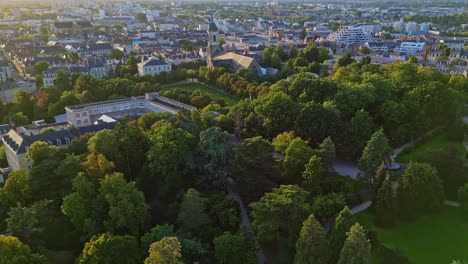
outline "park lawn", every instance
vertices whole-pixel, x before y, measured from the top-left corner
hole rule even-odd
[[[374,216],[365,211],[357,214],[356,216],[359,222],[367,229],[371,229],[375,230],[379,241],[386,246],[397,250],[402,254],[410,258],[411,263],[438,264],[449,264],[453,260],[468,260],[468,222],[463,221],[458,214],[456,209],[447,207],[441,214],[422,217],[412,222],[399,222],[393,229],[388,229],[376,228],[373,221]],[[374,250],[372,260],[375,261],[379,258]]]
[[[396,161],[400,163],[408,163],[412,161],[420,161],[431,152],[446,148],[451,145],[455,146],[455,148],[460,152],[460,156],[464,154],[464,150],[463,146],[461,142],[457,142],[451,141],[447,138],[447,133],[439,133],[434,136],[425,142],[417,144],[415,146],[413,149],[407,152],[404,152],[397,156]]]
[[[232,106],[236,104],[239,100],[237,98],[211,88],[203,84],[197,83],[189,83],[185,84],[181,84],[164,86],[162,87],[162,91],[171,89],[178,88],[189,91],[201,90],[199,91],[206,93],[212,97],[214,99],[221,99],[225,101],[227,105],[228,106]]]

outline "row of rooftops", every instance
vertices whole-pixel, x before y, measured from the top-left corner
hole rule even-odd
[[[43,120],[36,121],[31,124],[21,127],[15,130],[8,125],[0,125],[0,131],[3,135],[2,141],[17,154],[25,153],[28,147],[33,143],[37,141],[42,141],[46,142],[50,145],[60,146],[70,144],[73,139],[87,133],[93,133],[105,129],[113,129],[117,122],[104,122],[101,117],[94,125],[77,127],[68,122],[61,122],[50,124],[43,122]],[[146,100],[151,103],[169,110],[174,113],[179,109],[183,108],[191,111],[193,107],[174,100],[169,98],[164,97],[156,93],[148,93],[144,96],[135,97],[85,104],[66,107],[67,111],[78,111],[94,107],[103,107],[114,104],[132,102],[136,100]],[[62,128],[57,130],[44,133],[25,133],[25,131],[34,130],[41,130],[45,128]]]
[[[2,141],[16,153],[18,154],[25,153],[28,147],[33,143],[37,141],[41,141],[46,142],[50,145],[60,146],[70,144],[73,139],[79,137],[84,134],[89,133],[94,133],[104,129],[112,129],[115,127],[115,123],[107,123],[104,122],[96,124],[82,127],[74,127],[70,126],[69,129],[57,131],[53,131],[41,134],[33,135],[27,135],[21,134],[12,128],[8,133],[3,136]]]

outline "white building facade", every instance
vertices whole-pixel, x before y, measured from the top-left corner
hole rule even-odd
[[[147,60],[143,61],[136,66],[138,66],[138,70],[139,76],[149,75],[154,76],[159,74],[163,72],[170,72],[172,69],[172,65],[167,63],[166,62],[155,57],[151,57]]]

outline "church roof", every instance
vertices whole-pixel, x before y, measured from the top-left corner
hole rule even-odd
[[[234,61],[238,64],[242,66],[242,67],[249,68],[251,64],[255,61],[254,58],[249,57],[232,52],[218,52],[213,56],[212,60],[217,61],[230,61],[228,60]]]
[[[209,27],[209,31],[218,31],[218,28],[214,22],[210,22]]]

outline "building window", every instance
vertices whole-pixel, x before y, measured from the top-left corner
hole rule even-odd
[[[76,113],[75,115],[78,119],[80,117],[80,113]]]
[[[65,140],[66,144],[70,144],[70,139],[66,137]]]
[[[57,146],[58,146],[62,145],[61,141],[62,140],[58,139],[55,141],[57,142]]]

